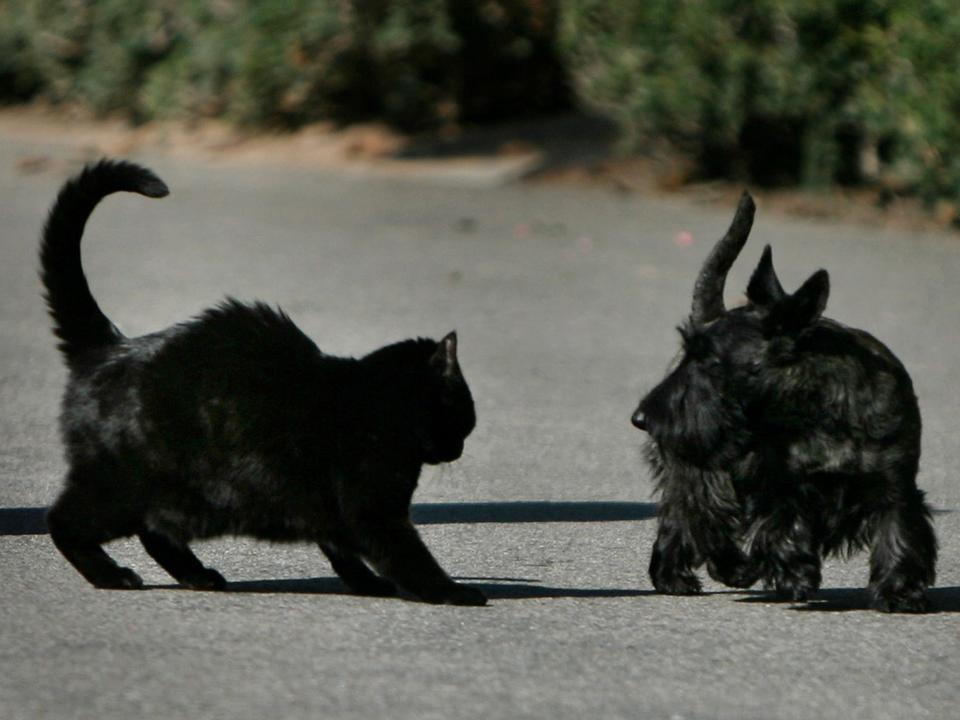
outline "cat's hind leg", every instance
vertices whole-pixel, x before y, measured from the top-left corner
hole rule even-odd
[[[95,494],[85,490],[79,484],[68,482],[68,486],[47,513],[47,522],[52,541],[65,558],[95,587],[113,589],[137,589],[143,586],[142,579],[132,570],[118,565],[100,546],[107,541],[132,534],[132,520],[123,509],[111,504],[106,508],[103,500]]]
[[[359,594],[375,596],[391,596],[396,594],[396,587],[392,582],[375,574],[366,565],[358,556],[331,543],[320,541],[319,545],[334,570],[350,589]]]
[[[163,534],[152,530],[142,530],[139,534],[139,538],[145,550],[159,565],[183,586],[197,590],[223,590],[226,586],[226,581],[220,573],[213,569],[204,566],[187,545],[174,540]]]

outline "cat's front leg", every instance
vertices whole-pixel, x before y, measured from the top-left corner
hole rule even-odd
[[[388,519],[378,518],[374,521],[364,522],[357,529],[363,540],[361,545],[363,555],[380,574],[425,601],[431,603],[476,606],[486,605],[486,597],[480,590],[454,582],[439,565],[427,548],[409,519]]]
[[[373,573],[359,557],[354,554],[328,542],[318,542],[319,546],[330,562],[332,567],[337,574],[348,586],[352,590],[358,594],[376,596],[391,596],[396,594],[396,587],[392,582]]]
[[[119,504],[115,506],[100,501],[98,496],[86,489],[94,485],[97,477],[93,475],[81,475],[73,469],[67,481],[67,487],[48,512],[47,522],[51,538],[57,548],[70,563],[95,587],[107,589],[140,589],[144,583],[139,575],[132,570],[118,565],[102,548],[103,543],[129,534],[131,526],[136,522],[125,506]]]

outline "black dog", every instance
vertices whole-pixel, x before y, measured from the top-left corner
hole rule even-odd
[[[818,270],[793,295],[785,293],[773,269],[770,247],[766,247],[747,289],[748,304],[727,311],[722,298],[726,274],[745,243],[754,219],[754,201],[744,192],[731,227],[708,256],[695,286],[691,317],[680,330],[684,351],[675,369],[640,402],[631,422],[651,436],[646,451],[661,497],[658,532],[650,564],[651,581],[660,593],[695,594],[702,588],[693,570],[705,562],[711,577],[730,586],[746,588],[760,580],[786,598],[801,601],[818,591],[822,556],[848,552],[871,547],[869,594],[872,608],[892,612],[923,612],[929,607],[923,590],[934,582],[937,545],[924,495],[914,484],[920,453],[921,419],[911,380],[894,353],[870,335],[821,316],[830,290],[827,271]]]

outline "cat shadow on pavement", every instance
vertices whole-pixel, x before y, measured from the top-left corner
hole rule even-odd
[[[511,501],[507,502],[425,503],[414,504],[410,510],[415,525],[493,523],[591,522],[637,521],[655,518],[656,504],[650,503],[611,501],[558,502],[543,501]],[[46,507],[21,507],[17,508],[0,508],[0,536],[47,534]]]
[[[414,503],[410,511],[414,525],[447,524],[571,522],[578,523],[632,521],[652,519],[656,516],[657,507],[655,503],[611,501],[506,501],[502,502],[432,503]]]
[[[39,535],[48,533],[45,517],[47,508],[43,507],[26,507],[22,508],[0,508],[0,536]]]
[[[509,582],[502,582],[500,578],[473,578],[455,577],[457,581],[465,583],[480,590],[491,600],[550,598],[609,598],[636,597],[654,594],[652,590],[620,588],[569,588],[541,586],[527,579],[508,578]],[[320,578],[260,580],[228,582],[225,592],[276,594],[315,594],[356,595],[339,579],[332,577]],[[153,586],[153,589],[174,589],[176,585]],[[398,598],[409,599],[405,593],[401,593]]]

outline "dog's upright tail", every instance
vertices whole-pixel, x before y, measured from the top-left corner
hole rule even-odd
[[[132,163],[106,160],[84,167],[82,172],[64,184],[50,212],[43,231],[40,247],[40,270],[47,306],[54,323],[53,333],[60,339],[59,347],[70,364],[85,350],[113,343],[122,337],[119,331],[103,313],[91,293],[81,264],[80,245],[85,225],[94,208],[105,196],[118,191],[134,192],[150,197],[165,197],[169,192],[167,186],[149,170]]]
[[[725,310],[723,299],[723,292],[727,274],[746,242],[752,226],[755,212],[755,204],[748,191],[743,191],[734,218],[726,234],[717,242],[703,265],[694,288],[691,320],[696,324],[704,324],[720,316]]]

